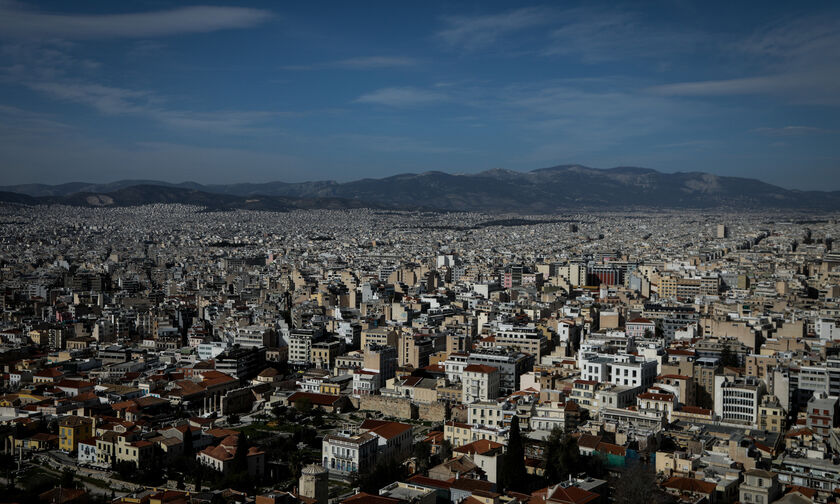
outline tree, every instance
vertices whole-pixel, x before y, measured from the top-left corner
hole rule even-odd
[[[518,418],[515,414],[511,420],[507,449],[502,460],[502,485],[505,490],[511,490],[523,492],[528,492],[528,478],[524,463],[524,447],[520,431]]]
[[[232,471],[235,472],[246,471],[247,473],[248,467],[247,457],[248,455],[248,443],[245,434],[240,433],[237,437],[236,442],[236,449],[232,463]]]
[[[404,470],[404,466],[393,460],[379,460],[370,472],[358,475],[356,482],[361,491],[378,494],[379,489],[395,481],[401,480],[405,477]]]
[[[413,454],[417,461],[417,467],[419,472],[425,472],[429,467],[430,462],[431,458],[431,449],[428,443],[424,442],[419,442],[414,445]]]
[[[627,468],[619,478],[616,488],[621,488],[621,492],[616,492],[615,501],[618,504],[649,504],[658,500],[656,498],[659,493],[655,477],[652,471],[646,469],[643,465],[637,463],[632,466]]]
[[[440,448],[439,454],[442,461],[448,460],[452,455],[452,446],[450,441],[444,439],[441,443]]]
[[[195,491],[200,492],[202,488],[202,484],[205,474],[206,470],[204,464],[197,464],[193,472],[193,476],[195,487]]]
[[[74,474],[72,470],[64,469],[61,474],[60,485],[65,488],[74,488]]]
[[[552,431],[546,441],[546,445],[544,455],[544,477],[548,485],[553,484],[566,478],[572,473],[580,470],[582,462],[577,443],[574,438],[568,435],[557,425]]]
[[[730,346],[725,342],[720,354],[720,362],[722,366],[729,366],[733,367],[738,365],[737,356],[732,353]]]
[[[309,413],[312,409],[312,405],[311,400],[307,397],[303,397],[294,402],[294,405],[297,410],[303,413]]]
[[[137,470],[137,466],[133,462],[125,461],[121,461],[113,464],[113,467],[115,471],[119,476],[121,480],[126,481],[130,481],[136,474]]]
[[[192,431],[191,426],[187,425],[187,429],[183,436],[183,452],[185,456],[190,456],[194,455],[194,451]]]

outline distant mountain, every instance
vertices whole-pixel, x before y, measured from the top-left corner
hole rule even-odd
[[[373,206],[357,201],[331,197],[312,197],[300,198],[285,196],[270,196],[260,195],[242,196],[207,192],[168,185],[141,184],[128,186],[109,192],[76,192],[64,195],[48,196],[36,196],[4,191],[0,191],[0,202],[14,203],[27,205],[54,204],[94,207],[118,207],[174,203],[202,206],[212,210],[226,210],[239,209],[273,211],[287,211],[299,209],[343,209]],[[41,194],[51,192],[42,188],[37,188]],[[119,187],[121,183],[112,184]]]
[[[360,207],[527,213],[550,213],[579,209],[609,209],[633,207],[670,208],[793,209],[840,210],[840,191],[829,192],[789,190],[753,179],[720,176],[699,172],[664,173],[641,167],[622,167],[599,169],[578,165],[562,165],[524,172],[496,169],[473,174],[450,174],[438,171],[402,174],[378,179],[364,179],[343,183],[328,181],[293,183],[276,182],[221,185],[203,185],[193,182],[176,184],[153,181],[121,181],[108,184],[71,183],[53,186],[38,184],[0,187],[0,200],[23,204],[56,203],[95,206],[120,206],[171,202],[200,205],[219,209],[242,208],[272,210],[285,210],[297,208],[351,208]],[[27,201],[22,195],[34,198]]]

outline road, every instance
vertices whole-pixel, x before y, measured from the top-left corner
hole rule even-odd
[[[41,452],[33,457],[32,464],[41,468],[45,471],[60,477],[62,472],[67,469],[71,470],[78,481],[92,494],[110,496],[112,489],[117,497],[121,497],[145,487],[131,483],[113,479],[111,471],[91,469],[78,467],[74,458],[58,451],[49,451]],[[96,485],[88,480],[96,480]]]

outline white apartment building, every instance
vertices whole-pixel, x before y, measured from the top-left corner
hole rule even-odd
[[[579,358],[579,365],[581,372],[581,380],[592,381],[600,383],[610,383],[617,385],[636,388],[640,387],[646,389],[653,384],[657,374],[657,361],[647,361],[632,355],[609,355],[595,354],[595,356],[586,355]]]
[[[495,399],[499,396],[500,380],[500,374],[498,369],[490,366],[484,365],[473,364],[465,367],[463,372],[462,381],[462,402],[466,404],[483,401],[489,401]]]
[[[378,437],[370,433],[354,434],[347,432],[344,432],[325,436],[322,442],[322,466],[332,472],[342,474],[366,472],[375,466],[378,450]]]
[[[765,392],[765,386],[763,382],[751,376],[740,378],[729,376],[715,376],[715,389],[714,412],[721,421],[746,424],[756,426],[758,422],[758,415],[761,399]]]
[[[467,367],[469,358],[468,354],[456,353],[451,353],[443,364],[446,373],[447,381],[454,383],[461,383],[464,368]]]

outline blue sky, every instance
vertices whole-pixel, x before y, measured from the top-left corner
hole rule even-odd
[[[210,2],[193,4],[159,1],[27,2],[0,0],[0,184],[79,181],[103,182],[131,178],[212,183],[352,179],[434,170],[462,173],[498,168],[524,170],[573,163],[596,167],[643,166],[665,171],[699,171],[757,178],[791,188],[840,190],[840,6],[835,2],[440,2]]]

